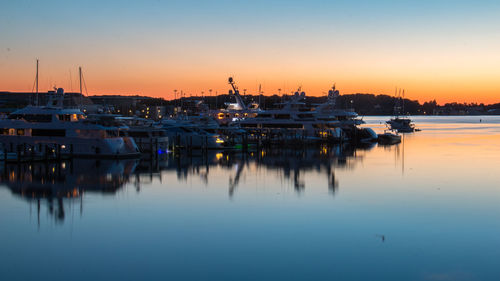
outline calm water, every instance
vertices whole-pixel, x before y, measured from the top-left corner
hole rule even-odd
[[[0,280],[500,280],[500,117],[475,116],[471,117],[414,117],[421,132],[404,135],[404,143],[394,146],[315,148],[298,151],[272,150],[243,154],[211,153],[209,157],[173,158],[159,162],[77,160],[63,163],[2,166],[0,192]],[[382,132],[384,118],[364,118],[370,127]]]

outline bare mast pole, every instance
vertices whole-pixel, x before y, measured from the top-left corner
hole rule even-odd
[[[79,67],[79,87],[80,95],[84,95],[82,93],[82,69],[83,68]]]
[[[37,58],[36,63],[36,93],[35,104],[37,107],[39,103],[38,99],[39,99],[38,95],[39,75],[39,61]]]

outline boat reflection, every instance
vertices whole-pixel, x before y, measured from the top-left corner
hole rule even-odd
[[[49,162],[4,164],[0,173],[0,183],[11,191],[15,195],[29,202],[31,209],[35,203],[39,220],[41,206],[46,206],[49,214],[59,222],[65,221],[66,213],[65,206],[79,206],[81,215],[83,211],[84,194],[94,193],[115,196],[127,183],[139,192],[142,185],[168,185],[161,180],[173,172],[181,186],[191,177],[198,177],[203,185],[210,186],[210,179],[228,177],[228,198],[234,196],[241,181],[254,176],[261,171],[274,171],[285,182],[290,182],[297,193],[303,193],[306,187],[305,175],[311,172],[326,176],[329,194],[334,195],[340,185],[335,174],[335,169],[353,169],[356,163],[362,160],[365,152],[374,146],[358,147],[347,145],[335,145],[337,146],[305,147],[301,149],[269,149],[244,152],[240,151],[221,152],[210,151],[197,155],[173,154],[159,160],[111,160],[77,159],[59,162]]]
[[[146,167],[150,168],[150,181],[156,174],[160,180],[162,173],[175,172],[179,182],[187,181],[189,177],[199,177],[205,185],[209,185],[210,169],[216,167],[224,170],[224,175],[228,175],[228,196],[233,196],[246,170],[255,172],[255,168],[263,168],[267,170],[277,170],[284,180],[291,181],[295,190],[299,193],[305,191],[306,185],[302,175],[312,171],[325,175],[328,180],[328,190],[334,195],[338,187],[338,181],[335,176],[334,169],[350,169],[354,168],[355,163],[363,159],[363,152],[371,149],[375,145],[356,146],[345,144],[343,145],[305,147],[301,149],[283,149],[275,148],[243,153],[241,151],[235,152],[210,152],[198,156],[176,155],[170,157],[164,162],[159,164],[153,162],[145,164],[141,162],[142,171],[147,171]]]
[[[85,193],[115,194],[129,179],[137,164],[137,160],[106,160],[84,159],[74,159],[72,160],[57,162],[40,162],[30,163],[4,164],[0,178],[0,182],[9,189],[13,194],[22,198],[30,202],[30,208],[32,203],[36,203],[37,213],[39,222],[40,211],[41,205],[46,204],[48,212],[58,221],[62,222],[65,218],[65,201],[69,204],[76,199],[80,199],[80,212],[84,211],[82,198]]]

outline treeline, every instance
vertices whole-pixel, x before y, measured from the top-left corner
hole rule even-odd
[[[404,99],[404,101],[399,101],[400,105],[405,108],[401,110],[401,114],[418,115],[457,115],[500,114],[500,103],[488,105],[472,103],[448,103],[444,105],[438,105],[436,100],[428,101],[421,104],[416,100]],[[398,99],[392,96],[387,95],[359,94],[348,94],[342,95],[337,98],[336,107],[343,109],[352,109],[361,115],[390,115],[394,114],[394,108]],[[223,108],[226,103],[236,103],[234,95],[220,95],[216,97],[212,96],[208,97],[188,97],[167,102],[167,104],[179,106],[186,102],[195,100],[202,101],[205,105],[211,109],[216,109]],[[245,95],[243,98],[246,104],[255,103],[260,104],[260,109],[271,109],[277,107],[291,98],[289,95],[280,96],[276,95],[270,96]],[[307,106],[313,107],[327,101],[327,96],[316,97],[307,96],[304,100]],[[165,105],[165,101],[158,104]],[[159,100],[155,99],[152,103]]]
[[[386,95],[360,94],[352,94],[348,95],[342,95],[337,98],[336,104],[338,108],[347,109],[353,109],[361,115],[389,115],[393,114],[397,99],[393,97]],[[190,97],[169,101],[169,105],[175,105],[179,106],[188,102],[188,100],[203,100],[203,103],[212,109],[223,108],[226,103],[232,103],[236,102],[234,96],[228,95],[220,95],[216,97],[212,96],[208,97]],[[270,96],[245,95],[243,98],[246,104],[256,103],[259,104],[261,109],[270,109],[279,107],[279,105],[289,100],[292,97],[287,95],[281,96],[276,95]],[[413,100],[404,99],[404,112],[412,115],[423,114],[424,110],[422,105]],[[320,97],[306,96],[304,101],[307,106],[313,107],[327,101],[327,96]],[[432,108],[428,107],[429,112],[432,112]]]

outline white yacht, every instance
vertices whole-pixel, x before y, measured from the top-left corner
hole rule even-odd
[[[242,129],[253,130],[264,130],[274,132],[281,132],[293,138],[301,137],[305,140],[314,141],[319,140],[332,139],[336,140],[342,138],[342,131],[340,128],[340,122],[334,118],[330,119],[324,118],[320,120],[318,117],[317,112],[305,107],[305,103],[301,101],[305,98],[305,93],[299,89],[289,101],[282,104],[282,108],[278,109],[266,110],[260,111],[255,118],[248,118],[238,121]]]
[[[173,146],[188,148],[196,148],[219,149],[223,148],[225,144],[223,137],[215,133],[208,132],[196,125],[186,120],[174,119],[167,119],[160,122],[168,137],[170,145]]]
[[[255,103],[249,105],[245,104],[234,81],[232,77],[229,77],[228,81],[232,88],[233,89],[229,91],[229,95],[234,95],[236,102],[234,103],[226,103],[226,108],[219,110],[211,111],[211,115],[222,125],[227,125],[233,122],[247,118],[251,118],[256,117],[259,112],[261,112],[261,109],[259,109],[259,105]]]
[[[17,152],[21,150],[25,153],[41,154],[56,150],[61,155],[83,156],[90,157],[137,157],[140,152],[135,142],[132,138],[120,135],[121,128],[114,126],[106,126],[86,119],[85,114],[78,109],[64,108],[62,102],[64,93],[63,89],[58,89],[56,95],[50,98],[47,106],[28,106],[13,112],[6,118],[0,120],[0,141],[7,152]]]
[[[394,117],[387,121],[386,122],[390,130],[394,130],[401,133],[409,133],[419,131],[412,122],[412,120],[407,116],[401,116],[404,112],[404,89],[401,94],[401,89],[399,90],[399,94],[397,94],[397,88],[396,91],[396,102],[394,108]]]
[[[164,128],[160,124],[150,120],[142,118],[134,117],[116,117],[116,119],[123,122],[128,128],[128,136],[133,137],[141,153],[147,153],[151,154],[155,153],[160,154],[167,153],[169,143],[167,134]]]
[[[353,110],[344,109],[340,109],[336,108],[336,101],[339,96],[339,92],[334,84],[328,92],[327,102],[318,105],[315,109],[317,113],[318,120],[326,120],[324,121],[332,120],[336,120],[340,122],[342,127],[351,126],[355,126],[360,125],[366,123],[361,119],[359,118],[357,113]]]
[[[362,127],[358,126],[366,123],[364,122],[353,109],[340,109],[336,107],[336,101],[339,96],[339,92],[334,84],[328,92],[328,96],[326,102],[317,106],[315,110],[317,113],[317,119],[323,121],[329,121],[336,120],[340,123],[339,127],[342,129],[344,141],[345,140],[364,142],[372,142],[377,140],[377,134],[370,128]]]

